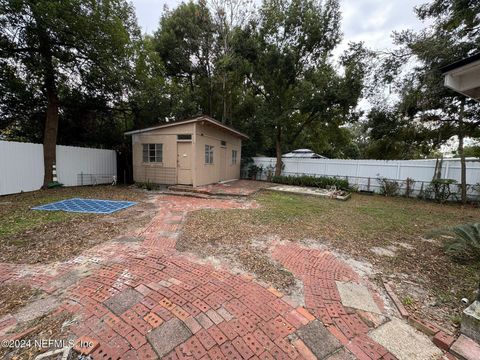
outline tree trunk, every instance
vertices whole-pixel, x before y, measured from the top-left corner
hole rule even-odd
[[[44,162],[44,180],[43,187],[46,188],[53,179],[53,165],[56,161],[56,146],[58,129],[59,111],[59,101],[57,91],[55,76],[55,68],[53,62],[53,57],[51,43],[49,35],[41,20],[37,20],[39,24],[38,28],[39,42],[39,54],[41,58],[44,81],[44,85],[47,97],[47,105],[46,118],[44,132],[43,146]],[[36,19],[42,19],[37,14]]]
[[[56,161],[56,145],[58,129],[58,98],[55,89],[47,89],[47,113],[45,125],[43,146],[44,160],[44,167],[45,171],[44,176],[44,181],[43,188],[47,187],[49,183],[53,181],[53,165]]]
[[[467,195],[466,172],[466,164],[464,150],[464,126],[463,122],[464,114],[464,107],[466,101],[462,100],[459,117],[458,132],[458,142],[459,140],[458,149],[458,153],[460,157],[461,169],[461,182],[460,186],[461,190],[461,200],[463,204],[467,204]]]
[[[276,134],[276,161],[275,172],[275,176],[280,176],[282,171],[282,164],[283,166],[282,160],[281,135],[282,135],[281,128],[278,124]]]
[[[222,98],[223,106],[222,119],[222,123],[225,124],[226,123],[227,111],[227,105],[226,96],[227,98],[226,91],[226,72],[224,71],[222,79]]]

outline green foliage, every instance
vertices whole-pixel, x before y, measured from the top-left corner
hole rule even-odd
[[[478,137],[478,120],[480,116],[480,104],[462,94],[444,86],[444,67],[478,52],[478,45],[480,41],[479,19],[477,15],[480,9],[479,1],[463,0],[433,0],[415,9],[416,15],[428,25],[419,31],[409,30],[394,32],[393,37],[398,48],[385,57],[383,71],[379,72],[391,88],[395,89],[400,99],[397,105],[397,112],[403,118],[422,127],[429,135],[425,142],[436,148],[454,136],[458,138],[458,152],[461,156],[465,137]],[[466,202],[466,172],[464,161],[461,166],[461,201]]]
[[[157,190],[161,187],[157,184],[153,183],[149,181],[145,182],[137,182],[136,185],[138,188],[143,189],[149,191]]]
[[[367,120],[363,125],[363,134],[368,137],[368,141],[364,145],[362,151],[364,158],[381,159],[385,160],[404,159],[414,159],[423,157],[429,154],[437,144],[431,141],[431,131],[420,126],[416,123],[405,117],[399,112],[397,108],[387,108],[383,106],[379,106],[371,109],[367,115]]]
[[[416,181],[413,179],[408,177],[405,181],[405,195],[407,198],[412,196],[414,189]]]
[[[463,152],[465,157],[473,157],[480,158],[480,146],[476,145],[477,146],[469,146],[465,147]],[[459,157],[458,153],[457,155],[456,153],[455,157]]]
[[[253,180],[257,179],[258,174],[261,174],[263,170],[263,168],[262,166],[258,166],[254,164],[251,164],[248,169],[248,177]]]
[[[466,224],[453,227],[447,231],[442,232],[443,235],[450,236],[445,245],[445,251],[454,258],[461,261],[480,261],[480,223],[476,223],[472,224]]]
[[[344,190],[349,190],[349,184],[347,180],[335,178],[336,177],[329,177],[321,176],[323,177],[305,176],[275,176],[272,178],[272,182],[277,183],[288,185],[300,186],[315,187],[326,189],[333,187]]]
[[[450,179],[434,179],[430,184],[425,191],[427,198],[433,199],[439,203],[443,203],[450,199],[452,195],[452,190],[451,185],[456,184],[456,180]]]
[[[380,186],[380,191],[382,195],[387,196],[397,196],[399,192],[400,188],[400,184],[397,181],[393,180],[389,180],[388,178],[382,177],[377,179],[378,182]]]
[[[114,146],[123,140],[122,132],[126,129],[116,130],[125,122],[118,114],[133,76],[132,65],[137,43],[141,36],[137,26],[133,7],[125,0],[87,2],[79,0],[47,0],[43,1],[23,0],[0,0],[0,114],[1,118],[0,131],[7,139],[38,142],[42,140],[47,109],[47,99],[52,112],[56,107],[59,114],[59,142],[65,144],[99,145]]]

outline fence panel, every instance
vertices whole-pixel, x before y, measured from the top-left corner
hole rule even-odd
[[[0,195],[37,190],[42,186],[43,182],[44,167],[43,160],[43,146],[39,144],[0,141]]]
[[[377,178],[382,177],[402,183],[401,189],[405,189],[405,180],[409,178],[414,180],[412,195],[418,195],[431,181],[434,176],[437,159],[388,161],[380,160],[350,160],[328,159],[295,159],[283,159],[284,167],[281,174],[296,176],[302,175],[323,176],[333,176],[347,178],[352,185],[357,185],[360,190],[369,190],[378,192],[380,188]],[[477,197],[472,188],[473,185],[480,183],[480,159],[474,158],[467,158],[467,185],[468,183],[470,196]],[[455,180],[460,184],[460,159],[444,159],[441,168],[442,178]],[[272,172],[276,163],[276,158],[266,157],[254,157],[254,164],[264,168],[258,179],[267,180],[268,168]],[[248,174],[244,169],[243,174]]]
[[[24,191],[32,191],[40,189],[43,184],[44,171],[43,158],[43,145],[38,144],[4,141],[0,141],[0,195],[18,193]],[[78,179],[84,174],[86,179],[96,179],[91,184],[111,183],[113,176],[117,173],[116,154],[115,150],[110,150],[64,146],[58,145],[56,149],[58,181],[66,186],[89,185],[88,180],[81,184]]]
[[[116,173],[116,153],[112,150],[108,150],[89,148],[85,148],[66,146],[57,146],[57,172],[59,181],[66,186],[93,185],[93,184],[112,183],[112,178]],[[83,181],[78,179],[83,176]]]

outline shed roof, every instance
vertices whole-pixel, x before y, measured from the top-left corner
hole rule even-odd
[[[327,158],[323,156],[315,153],[312,150],[308,149],[296,149],[298,150],[293,150],[292,152],[285,154],[282,155],[282,158],[321,158],[325,159]]]
[[[227,126],[216,120],[208,116],[204,115],[200,116],[194,118],[183,120],[171,122],[147,128],[130,131],[123,133],[126,135],[130,135],[147,132],[159,129],[170,127],[174,127],[180,125],[191,123],[201,122],[205,122],[210,124],[221,129],[239,137],[245,139],[250,138],[245,134],[236,130],[231,127]]]

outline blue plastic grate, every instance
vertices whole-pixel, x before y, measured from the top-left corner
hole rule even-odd
[[[102,214],[108,214],[127,208],[136,204],[136,202],[90,199],[73,198],[35,207],[31,210],[59,211]]]

